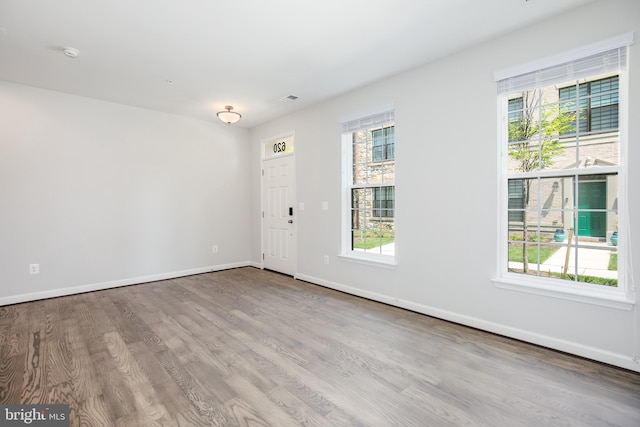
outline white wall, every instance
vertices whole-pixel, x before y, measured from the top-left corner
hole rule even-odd
[[[248,131],[215,123],[215,117],[206,122],[4,82],[0,84],[0,305],[14,302],[192,273],[247,263],[250,257],[248,225],[250,196]],[[30,275],[27,267],[33,263],[40,264],[40,275]],[[212,244],[218,244],[219,254],[212,255]]]
[[[626,32],[640,30],[640,1],[598,1],[585,7],[417,69],[252,129],[252,260],[260,260],[259,143],[261,139],[294,128],[296,137],[297,199],[307,207],[298,214],[298,277],[316,283],[599,360],[640,372],[637,360],[640,325],[637,307],[629,311],[494,288],[490,278],[495,277],[498,227],[496,89],[493,77],[495,71],[575,48]],[[341,157],[340,118],[390,102],[396,106],[396,211],[397,225],[396,248],[398,265],[395,270],[352,263],[336,257],[340,250]],[[630,231],[640,230],[640,199],[635,183],[640,182],[640,170],[632,166],[640,162],[640,121],[633,119],[640,114],[640,41],[630,48],[630,90],[629,199]],[[633,253],[640,253],[640,239],[633,239],[630,246]],[[329,201],[329,211],[321,211],[321,201]],[[331,255],[330,265],[323,264],[323,254]],[[640,272],[640,262],[636,261],[633,268]],[[636,272],[633,282],[640,283],[640,276]]]

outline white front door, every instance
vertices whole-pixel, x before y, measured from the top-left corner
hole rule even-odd
[[[262,186],[263,216],[262,236],[263,246],[263,267],[275,271],[290,275],[295,275],[296,241],[295,231],[296,227],[294,156],[289,154],[284,156],[263,160],[263,182]]]

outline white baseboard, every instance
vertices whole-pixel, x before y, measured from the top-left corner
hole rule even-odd
[[[423,314],[531,343],[594,360],[633,371],[640,372],[640,363],[627,356],[531,332],[492,322],[429,306],[395,298],[387,295],[366,291],[361,289],[298,273],[294,278],[357,296],[417,312]],[[185,270],[119,280],[17,295],[0,298],[0,306],[82,293],[102,290],[131,285],[164,280],[187,276],[248,266],[262,269],[262,264],[250,261],[240,262]]]
[[[335,290],[341,291],[349,294],[358,296],[391,305],[397,306],[397,299],[382,294],[365,291],[361,289],[333,282],[302,274],[297,274],[293,277],[298,280],[302,280],[308,282]]]
[[[630,356],[619,354],[569,341],[564,340],[492,322],[429,306],[395,298],[387,295],[380,294],[302,274],[298,274],[294,278],[368,299],[410,310],[419,313],[504,336],[538,345],[593,360],[633,371],[640,372],[640,361],[636,361]]]
[[[260,268],[258,263],[246,261],[244,262],[232,263],[191,269],[173,272],[169,272],[146,276],[122,279],[120,280],[83,285],[79,286],[60,288],[44,291],[9,296],[0,298],[0,306],[32,301],[89,292],[102,290],[131,285],[171,279],[187,276],[230,269],[249,266]]]
[[[249,261],[251,262],[247,262],[245,266],[249,266],[254,267],[259,269],[263,269],[263,265],[261,262],[257,262]]]

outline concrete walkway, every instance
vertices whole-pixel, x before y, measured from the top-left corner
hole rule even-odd
[[[394,243],[390,243],[385,245],[371,248],[367,250],[366,252],[378,254],[389,255],[393,256],[395,252],[395,248]],[[353,250],[355,251],[359,251],[364,252],[366,251],[364,249],[357,249],[357,248]]]
[[[591,276],[614,279],[618,279],[618,271],[607,270],[611,253],[617,253],[617,248],[607,243],[599,242],[590,242],[589,245],[594,248],[579,248],[578,255],[578,275],[587,276]],[[567,248],[562,247],[556,252],[540,266],[540,271],[545,272],[563,273]],[[575,248],[571,246],[570,250],[567,274],[575,274],[576,257]],[[509,262],[509,268],[522,269],[522,263]],[[533,270],[537,269],[538,265],[529,263],[529,268]]]
[[[589,242],[588,244],[593,248],[580,248],[578,252],[578,275],[583,276],[592,276],[613,279],[618,279],[618,272],[609,270],[608,269],[609,262],[611,253],[617,253],[617,248],[608,243],[600,242]],[[564,268],[566,253],[566,248],[562,247],[541,265],[540,272],[547,272],[562,273]],[[394,242],[377,248],[370,249],[371,252],[392,255],[394,254]],[[575,248],[571,246],[567,274],[574,274],[576,262]],[[518,269],[522,269],[522,263],[510,262],[508,268]],[[532,270],[537,270],[538,265],[530,263],[528,267]]]

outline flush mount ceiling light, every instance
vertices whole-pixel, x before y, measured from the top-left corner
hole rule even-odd
[[[233,108],[232,106],[225,106],[225,111],[221,111],[217,113],[218,118],[224,122],[230,125],[235,123],[239,121],[241,117],[241,114],[233,111],[232,112]]]
[[[77,58],[79,54],[79,52],[77,49],[70,47],[65,47],[64,49],[63,47],[63,52],[67,57],[72,58]]]

